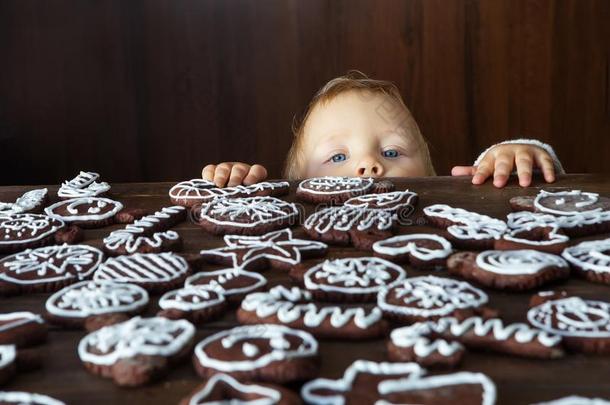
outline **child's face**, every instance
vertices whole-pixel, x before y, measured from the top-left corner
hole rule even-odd
[[[331,176],[400,177],[411,176],[423,176],[427,175],[424,156],[418,136],[411,129],[414,123],[410,114],[401,104],[385,94],[354,90],[343,93],[326,103],[318,103],[311,112],[304,127],[302,150],[304,158],[303,177]]]

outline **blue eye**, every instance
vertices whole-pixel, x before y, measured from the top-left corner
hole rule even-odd
[[[346,155],[342,153],[338,153],[338,154],[333,155],[330,160],[333,162],[341,162],[346,160]]]
[[[386,150],[382,153],[384,157],[389,158],[395,158],[399,156],[399,152],[395,150],[391,149],[392,150]]]

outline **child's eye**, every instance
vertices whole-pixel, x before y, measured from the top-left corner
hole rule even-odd
[[[395,158],[399,156],[399,152],[395,150],[391,149],[390,150],[386,150],[382,152],[383,156],[387,158]]]
[[[334,155],[333,155],[330,160],[333,162],[341,162],[346,160],[346,155],[342,153],[338,153]]]

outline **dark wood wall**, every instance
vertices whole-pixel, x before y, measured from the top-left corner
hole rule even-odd
[[[231,159],[266,164],[272,176],[279,176],[290,141],[293,115],[300,113],[315,91],[326,81],[351,69],[359,69],[374,77],[396,81],[431,147],[438,174],[448,174],[452,165],[470,163],[482,148],[501,140],[521,136],[534,137],[552,143],[569,172],[610,171],[610,0],[407,0],[403,1],[339,0],[0,0],[0,148],[3,153],[0,168],[0,184],[57,183],[83,169],[99,171],[108,181],[153,181],[185,179],[198,175],[203,164]]]

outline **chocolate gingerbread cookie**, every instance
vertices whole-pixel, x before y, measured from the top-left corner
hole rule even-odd
[[[261,290],[267,283],[266,278],[259,273],[246,271],[236,268],[230,268],[214,271],[209,271],[201,272],[187,278],[185,282],[186,287],[192,286],[197,287],[208,287],[222,292],[222,293],[229,304],[238,304],[249,293]]]
[[[272,231],[291,226],[297,223],[300,216],[300,212],[296,205],[273,197],[248,197],[244,198],[232,198],[218,199],[203,205],[197,216],[201,227],[208,232],[215,235],[233,234],[242,235],[262,235]]]
[[[374,302],[378,292],[389,285],[406,277],[406,272],[402,267],[380,258],[372,257],[358,257],[327,260],[307,270],[303,277],[303,283],[305,287],[318,300],[334,302]]]
[[[56,291],[68,285],[91,277],[101,263],[103,255],[99,249],[86,245],[69,245],[65,244],[31,249],[0,259],[0,295],[13,295],[22,293],[43,292],[51,292]]]
[[[467,312],[475,315],[478,310],[482,310],[484,305],[488,302],[488,295],[466,282],[428,275],[428,276],[414,277],[399,281],[381,290],[378,295],[377,303],[387,318],[409,323],[428,320],[432,320]]]
[[[536,288],[553,281],[568,279],[570,272],[569,264],[560,257],[552,254],[531,250],[490,250],[478,253],[474,252],[459,252],[451,256],[447,261],[447,266],[450,274],[457,275],[467,280],[474,281],[487,287],[505,290],[521,291]]]
[[[96,182],[100,176],[98,173],[81,171],[76,177],[68,181],[64,181],[58,191],[58,197],[65,199],[89,197],[104,195],[110,188],[109,184],[105,182]]]
[[[175,290],[169,291],[162,296],[159,301],[160,310],[157,315],[171,319],[186,319],[196,324],[198,324],[213,320],[224,313],[227,303],[222,291],[209,286],[203,287],[188,286]]]
[[[433,234],[405,234],[378,241],[373,244],[372,248],[376,256],[398,263],[407,263],[415,267],[423,268],[427,269],[432,268],[441,268],[445,267],[447,257],[453,252],[451,243],[446,239],[441,236]]]
[[[125,228],[113,231],[103,240],[104,246],[104,251],[108,254],[113,256],[137,253],[156,253],[179,250],[182,244],[180,237],[176,232],[168,229],[186,219],[186,208],[179,206],[173,206],[171,207],[165,207],[151,215],[145,216],[137,220],[132,224],[128,224]]]
[[[127,321],[101,328],[87,335],[78,343],[78,354],[86,369],[92,373],[107,378],[112,378],[115,384],[120,386],[133,387],[144,385],[162,376],[170,366],[185,358],[191,351],[196,328],[189,322],[185,320],[176,321],[158,317],[148,318],[134,317]]]
[[[297,395],[291,391],[279,385],[241,382],[226,374],[215,374],[186,398],[181,401],[179,405],[194,405],[229,404],[238,405],[255,404],[278,405],[300,405],[301,401]]]
[[[562,253],[563,258],[568,261],[577,274],[590,281],[606,284],[610,284],[610,239],[586,241],[573,246],[566,248]]]
[[[257,183],[247,186],[241,185],[230,187],[219,188],[213,182],[201,179],[192,179],[192,180],[180,182],[172,187],[169,192],[170,200],[175,204],[187,207],[191,207],[210,202],[217,198],[235,198],[261,196],[280,196],[288,193],[290,184],[287,182],[263,182]]]
[[[46,215],[34,214],[16,214],[12,215],[0,215],[0,254],[5,254],[48,245],[54,243],[57,232],[65,228],[64,221],[50,217]]]
[[[294,238],[290,229],[278,230],[259,236],[225,235],[224,240],[226,246],[214,249],[202,250],[200,253],[203,259],[209,262],[227,265],[243,269],[258,270],[270,267],[288,269],[307,258],[319,257],[325,255],[327,250],[327,245],[320,242]]]
[[[388,211],[348,206],[324,208],[310,215],[303,224],[303,228],[312,239],[319,240],[330,244],[343,245],[351,244],[358,249],[367,250],[377,241],[391,237],[393,233],[393,229],[396,224],[396,215]]]
[[[45,213],[50,217],[61,220],[69,224],[78,226],[84,228],[94,228],[103,227],[114,223],[114,216],[123,208],[123,204],[117,201],[106,198],[96,197],[79,197],[60,201],[45,208]]]
[[[238,321],[243,324],[250,324],[267,323],[278,324],[308,331],[318,338],[340,338],[352,340],[374,338],[385,335],[387,328],[387,324],[382,318],[382,311],[375,307],[353,306],[342,306],[318,303],[313,300],[312,294],[308,291],[295,287],[288,289],[283,286],[279,285],[266,292],[258,292],[247,295],[242,302],[237,314]]]
[[[0,314],[0,345],[15,345],[19,348],[28,347],[42,343],[46,340],[48,332],[47,326],[41,316],[30,312],[13,312],[11,313],[4,313]]]
[[[374,179],[370,178],[356,177],[339,177],[327,176],[307,179],[300,182],[297,188],[296,195],[301,201],[317,204],[323,203],[332,204],[341,204],[351,198],[367,194],[375,190],[375,184]]]
[[[8,203],[0,202],[0,215],[10,215],[26,213],[37,213],[41,212],[48,199],[48,191],[45,187],[44,189],[37,189],[26,192],[13,203]]]
[[[418,195],[415,193],[408,190],[397,191],[382,193],[369,194],[353,197],[345,201],[344,205],[348,206],[383,210],[395,213],[402,218],[408,217],[414,210],[418,200]]]
[[[94,273],[93,280],[108,280],[123,283],[130,283],[138,285],[153,293],[164,292],[179,287],[190,274],[190,268],[185,259],[171,252],[166,252],[162,253],[136,254],[125,256],[121,256],[110,258],[100,265],[98,270]]]
[[[47,300],[45,306],[47,312],[46,317],[49,322],[61,326],[73,328],[86,328],[90,331],[93,326],[106,325],[124,321],[141,312],[148,306],[149,296],[146,290],[134,284],[118,283],[111,281],[100,281],[87,280],[68,286],[50,296]]]
[[[210,378],[217,373],[225,373],[239,380],[250,381],[264,381],[282,384],[294,381],[308,380],[315,377],[318,372],[318,343],[314,337],[307,332],[273,324],[258,324],[256,325],[242,326],[222,331],[207,337],[196,345],[193,360],[197,373],[204,378]]]
[[[555,254],[559,254],[567,245],[569,238],[561,228],[558,218],[549,214],[542,214],[525,211],[510,213],[507,217],[507,224],[509,229],[501,238],[496,240],[494,244],[494,249],[501,250],[532,249]]]

